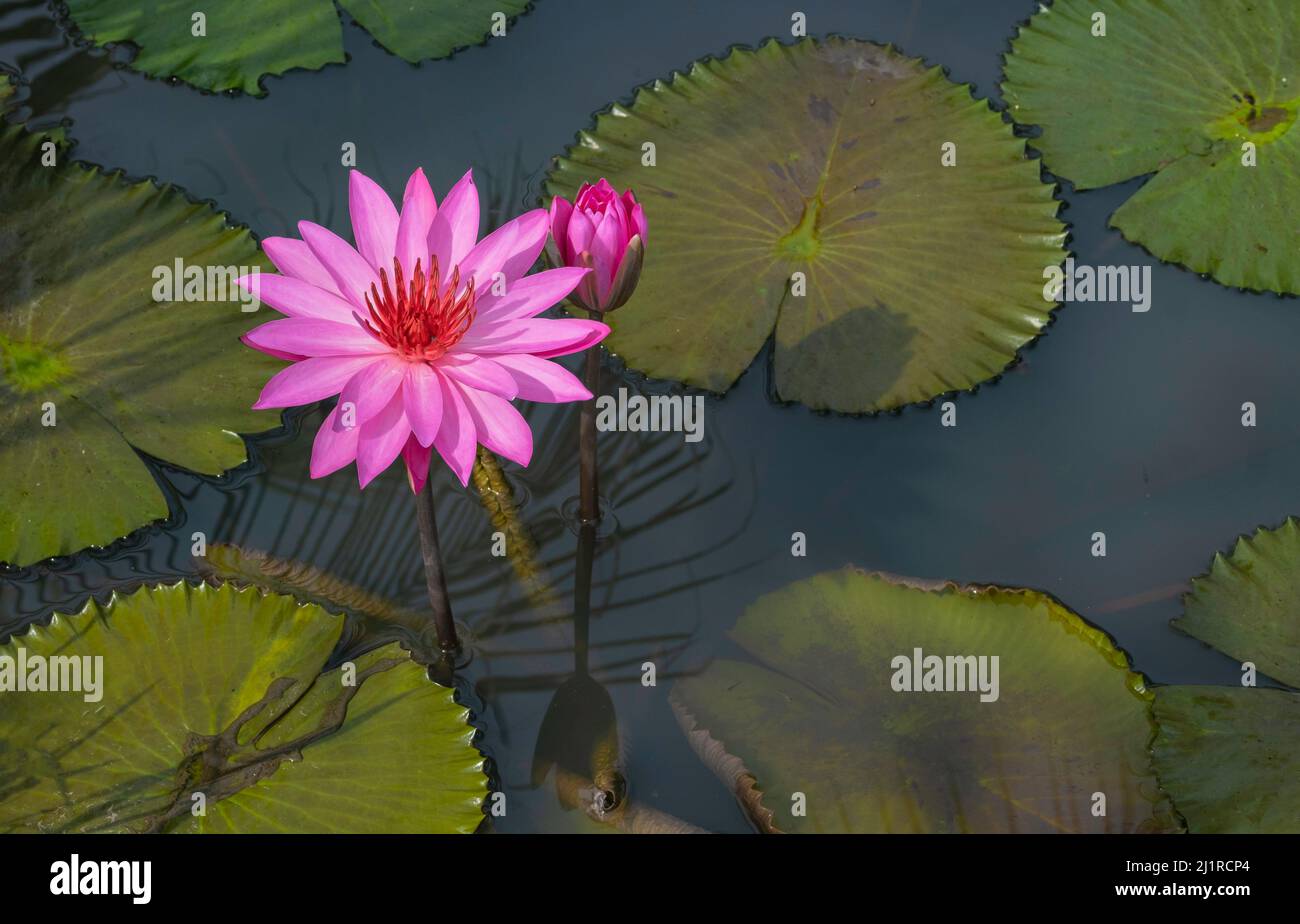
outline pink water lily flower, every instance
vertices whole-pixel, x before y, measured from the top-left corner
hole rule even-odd
[[[242,338],[247,345],[293,363],[269,379],[254,408],[280,408],[307,404],[338,395],[340,400],[316,433],[310,464],[311,478],[323,477],[355,461],[362,488],[402,456],[413,492],[420,492],[428,476],[432,451],[436,450],[463,484],[468,482],[478,445],[525,466],[533,450],[531,429],[510,401],[571,402],[592,397],[578,379],[550,358],[585,350],[605,337],[609,328],[597,322],[536,317],[569,295],[587,273],[583,268],[559,268],[528,275],[548,237],[548,214],[542,208],[527,212],[478,241],[480,206],[471,171],[466,173],[438,205],[422,169],[415,170],[406,186],[400,212],[378,184],[354,169],[349,178],[349,206],[356,247],[317,223],[299,222],[300,239],[274,237],[263,240],[263,249],[280,273],[243,277],[240,284],[286,317],[258,326]]]
[[[581,282],[572,296],[573,301],[590,312],[603,313],[619,308],[628,301],[637,285],[643,262],[647,228],[644,211],[630,188],[620,195],[607,179],[601,178],[596,185],[582,183],[572,203],[560,196],[553,198],[550,213],[552,239],[548,247],[548,257],[553,266],[588,267],[594,271]]]

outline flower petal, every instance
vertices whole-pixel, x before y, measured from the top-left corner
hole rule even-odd
[[[471,170],[464,175],[447,194],[433,221],[429,231],[428,249],[437,258],[442,276],[445,280],[457,264],[469,253],[477,239],[479,224],[479,201]]]
[[[370,357],[371,362],[350,378],[342,388],[338,406],[342,408],[349,404],[354,408],[356,423],[363,425],[384,410],[404,379],[406,362],[390,354],[378,357]]]
[[[567,227],[567,240],[566,245],[572,263],[578,254],[590,248],[590,244],[595,232],[593,221],[585,212],[575,208]]]
[[[527,466],[530,462],[533,449],[532,433],[525,419],[510,402],[496,395],[471,387],[457,386],[460,390],[477,432],[478,441],[492,451],[523,466]]]
[[[296,278],[336,295],[340,294],[333,278],[312,252],[305,242],[295,238],[281,237],[269,237],[262,240],[261,245],[264,252],[279,271],[287,276]]]
[[[573,206],[569,201],[560,196],[556,196],[552,201],[549,214],[549,219],[551,234],[561,261],[567,264],[569,260],[569,255],[567,245],[567,227],[573,211]]]
[[[403,448],[402,455],[408,474],[408,482],[413,492],[417,494],[423,489],[430,473],[431,447],[421,445],[413,433]]]
[[[593,396],[585,385],[574,375],[558,363],[526,354],[505,354],[492,357],[494,362],[508,371],[515,380],[519,399],[545,403],[559,403],[588,400]]]
[[[405,445],[411,433],[404,411],[401,392],[397,390],[379,413],[358,427],[357,459],[359,487],[364,488],[395,461]]]
[[[374,270],[391,267],[398,225],[398,213],[387,193],[373,180],[354,169],[349,173],[349,209],[356,247],[360,254]]]
[[[595,269],[598,304],[604,309],[608,299],[610,286],[621,259],[627,240],[624,236],[616,214],[612,211],[606,213],[592,240],[591,249]]]
[[[342,323],[350,323],[357,308],[336,294],[331,280],[329,291],[313,284],[291,276],[265,273],[238,278],[237,283],[280,313],[293,317],[302,317],[332,320]]]
[[[589,270],[581,267],[563,267],[533,274],[517,280],[508,286],[506,294],[498,296],[489,293],[480,298],[476,298],[476,318],[471,330],[482,324],[495,324],[503,321],[530,318],[549,309],[570,295]]]
[[[282,369],[267,382],[253,408],[258,409],[291,407],[313,403],[338,394],[350,377],[366,366],[377,361],[374,356],[328,356],[308,358]]]
[[[404,281],[409,286],[418,262],[427,275],[430,268],[428,237],[437,209],[435,197],[422,169],[417,167],[408,181],[402,207],[396,238],[395,254],[402,267]]]
[[[438,371],[463,385],[491,392],[507,400],[512,399],[517,396],[517,388],[513,376],[491,359],[468,352],[456,352],[447,354],[438,360]]]
[[[314,440],[309,470],[311,478],[321,478],[342,468],[354,461],[356,457],[359,428],[337,429],[333,426],[338,412],[336,407],[326,417],[317,432]]]
[[[458,386],[442,375],[437,375],[442,392],[442,420],[433,445],[463,486],[467,485],[475,460],[477,441],[477,431]]]
[[[315,318],[299,318],[291,317],[271,321],[249,331],[241,339],[247,344],[264,352],[275,351],[279,353],[305,356],[339,356],[386,353],[391,349],[356,323],[343,323]]]
[[[548,218],[545,210],[535,209],[504,224],[475,245],[460,264],[462,282],[473,276],[476,292],[490,292],[497,272],[503,273],[507,288],[531,269],[540,254],[548,232]]]
[[[308,221],[300,221],[298,227],[301,235],[319,261],[335,281],[341,296],[365,312],[365,296],[379,279],[375,268],[348,243],[328,229]]]
[[[602,322],[573,319],[550,319],[532,318],[475,326],[458,344],[459,350],[483,354],[530,353],[545,357],[563,355],[583,349],[603,339],[610,329]]]
[[[403,388],[403,398],[412,431],[422,446],[430,446],[437,435],[442,420],[443,408],[442,387],[437,374],[426,362],[407,363]]]

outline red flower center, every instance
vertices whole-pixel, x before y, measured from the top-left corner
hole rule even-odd
[[[405,281],[399,260],[394,257],[392,287],[386,270],[380,269],[380,287],[373,284],[365,299],[370,319],[361,319],[365,327],[401,355],[409,359],[434,360],[443,355],[462,339],[475,317],[474,280],[470,278],[463,292],[457,295],[460,279],[458,267],[453,269],[445,289],[441,285],[437,256],[431,258],[431,272],[426,276],[418,259],[410,282]]]

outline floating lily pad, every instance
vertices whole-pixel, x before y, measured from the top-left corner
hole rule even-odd
[[[672,693],[675,709],[697,752],[735,788],[744,809],[761,829],[791,832],[1113,832],[1163,830],[1174,824],[1146,753],[1153,732],[1148,691],[1107,636],[1043,593],[1018,589],[929,585],[846,569],[800,581],[761,598],[744,613],[730,636],[754,661],[716,660],[697,676],[677,682]],[[928,656],[998,658],[997,699],[983,700],[976,678],[955,670],[947,692],[896,692],[897,657],[915,658]],[[1105,815],[1093,815],[1098,793],[1105,796]],[[801,793],[807,814],[794,814]],[[960,675],[967,692],[955,692]]]
[[[633,187],[647,214],[649,237],[639,289],[625,307],[605,318],[614,330],[606,345],[639,371],[721,392],[736,382],[775,330],[774,381],[779,397],[844,412],[880,412],[994,379],[1042,331],[1054,305],[1043,298],[1044,268],[1062,263],[1064,234],[1051,187],[1001,116],[935,68],[885,46],[842,38],[786,44],[775,42],[696,62],[683,74],[639,88],[630,107],[615,103],[557,160],[546,184],[546,193],[572,198],[580,183],[606,177],[618,188]],[[955,145],[955,167],[941,163],[947,142]],[[648,143],[654,144],[654,166],[644,166]]]
[[[1300,246],[1296,217],[1300,209],[1300,133],[1294,126],[1300,103],[1300,5],[1291,0],[1170,0],[1155,4],[1120,0],[1054,0],[1020,30],[1005,61],[1004,93],[1016,121],[1041,126],[1042,136],[1030,142],[1042,151],[1046,166],[1081,189],[1105,186],[1147,174],[1155,174],[1111,217],[1111,224],[1157,257],[1209,275],[1228,286],[1300,294]],[[1243,144],[1254,143],[1255,167],[1243,164]],[[1105,16],[1105,36],[1095,35],[1097,14]]]
[[[221,300],[220,284],[177,303],[154,301],[158,267],[174,273],[176,262],[209,276],[209,268],[268,267],[246,229],[231,227],[223,215],[169,187],[137,183],[58,156],[57,166],[42,166],[46,137],[15,126],[0,126],[0,215],[0,426],[0,561],[21,565],[106,544],[168,513],[168,503],[139,452],[200,473],[217,475],[247,460],[242,433],[263,431],[277,424],[275,415],[249,410],[277,363],[243,348],[238,336],[266,318],[266,311],[244,312],[239,300]],[[239,299],[243,293],[226,278],[226,298]]]
[[[204,36],[194,36],[196,5],[188,0],[157,0],[143,4],[133,0],[67,0],[69,15],[78,28],[95,44],[131,42],[140,49],[131,66],[151,76],[176,78],[208,91],[239,89],[254,95],[263,95],[260,78],[298,68],[315,69],[345,60],[340,17],[332,0],[208,0],[202,5]],[[338,0],[340,6],[388,50],[410,62],[443,57],[462,47],[483,42],[492,30],[494,14],[512,17],[526,10],[529,0]]]
[[[341,667],[323,671],[344,621],[312,605],[250,589],[177,584],[115,597],[104,607],[93,602],[75,616],[61,616],[0,648],[0,658],[26,657],[102,658],[100,700],[87,702],[85,692],[0,692],[0,831],[123,832],[470,832],[479,824],[486,783],[465,711],[394,643],[355,660],[355,685],[347,685]],[[193,813],[201,792],[206,813]]]
[[[1174,620],[1172,625],[1242,662],[1254,662],[1259,671],[1290,685],[1300,688],[1300,523],[1290,517],[1277,530],[1258,530],[1253,536],[1240,538],[1230,556],[1215,555],[1208,573],[1193,580],[1191,592],[1185,597],[1183,617]]]
[[[1300,695],[1275,689],[1241,689],[1207,686],[1157,687],[1154,708],[1159,731],[1153,750],[1159,778],[1192,833],[1298,833],[1300,823]]]
[[[1276,689],[1197,686],[1172,686],[1156,688],[1155,711],[1159,732],[1153,749],[1159,778],[1193,832],[1300,832],[1300,694]],[[1300,686],[1300,524],[1290,517],[1281,527],[1241,538],[1230,556],[1215,555],[1209,573],[1194,580],[1185,601],[1184,615],[1172,624],[1235,659],[1255,663],[1257,670],[1292,686]]]

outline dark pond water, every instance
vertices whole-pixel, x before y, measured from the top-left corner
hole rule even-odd
[[[672,679],[729,650],[725,632],[754,598],[793,580],[848,563],[902,574],[1043,588],[1107,630],[1155,682],[1236,683],[1238,665],[1168,627],[1186,582],[1241,533],[1300,511],[1300,414],[1294,346],[1300,339],[1296,301],[1230,291],[1179,269],[1155,264],[1150,312],[1109,304],[1067,305],[1047,333],[1002,380],[956,398],[959,426],[943,429],[935,406],[870,419],[829,416],[772,403],[764,356],[725,397],[707,397],[704,441],[686,445],[679,434],[601,434],[602,487],[617,522],[595,552],[588,664],[616,707],[631,797],[713,831],[749,830],[732,799],[689,750],[667,703]],[[774,1],[611,3],[606,0],[540,0],[505,39],[415,68],[385,53],[357,28],[346,28],[348,65],[268,79],[265,99],[205,95],[113,67],[111,57],[71,48],[43,3],[0,3],[0,62],[16,66],[31,85],[28,103],[38,125],[70,118],[80,159],[176,183],[198,198],[210,198],[260,236],[290,233],[297,219],[310,218],[348,233],[341,143],[356,142],[360,167],[392,190],[419,164],[442,191],[471,164],[505,213],[535,201],[546,164],[602,105],[701,56],[789,32],[790,3]],[[351,471],[315,483],[306,478],[311,436],[320,411],[289,415],[285,431],[255,440],[252,463],[220,480],[160,468],[175,516],[107,551],[0,578],[0,633],[126,583],[192,575],[191,532],[316,565],[378,594],[417,608],[424,591],[409,495],[399,468],[359,495]],[[510,809],[498,831],[581,829],[550,788],[530,788],[533,751],[547,704],[574,667],[571,597],[577,541],[563,513],[576,491],[577,406],[530,408],[539,448],[532,468],[506,470],[554,598],[530,597],[506,560],[490,556],[491,526],[475,496],[439,474],[438,499],[456,614],[473,638],[473,660],[458,678],[462,699],[475,710]],[[895,43],[997,99],[1000,58],[1017,23],[1034,12],[1033,0],[803,0],[811,34],[839,33]],[[1155,262],[1106,227],[1107,217],[1137,185],[1086,193],[1062,192],[1078,260],[1090,264]],[[602,389],[665,390],[609,365]],[[1240,426],[1243,401],[1258,405],[1259,427]],[[808,534],[807,558],[789,554],[794,530]],[[1090,555],[1090,535],[1107,533],[1108,557]],[[641,663],[658,665],[658,686],[641,686]]]

